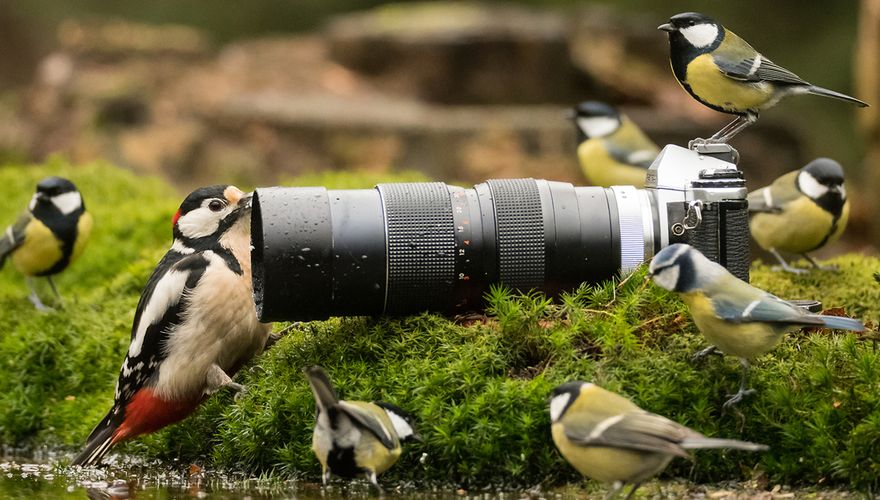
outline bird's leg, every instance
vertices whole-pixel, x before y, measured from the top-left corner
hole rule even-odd
[[[47,276],[47,280],[55,296],[57,301],[57,305],[63,307],[63,300],[58,291],[57,290],[56,286],[55,286],[51,276]]]
[[[322,474],[322,483],[324,487],[326,487],[330,479],[331,475],[330,469],[326,467],[324,467]]]
[[[613,498],[615,498],[620,491],[626,484],[620,481],[615,481],[612,485],[611,491],[606,495],[604,500],[610,500]]]
[[[204,391],[205,395],[211,395],[224,387],[227,387],[236,391],[237,390],[236,399],[247,389],[242,385],[234,382],[224,370],[217,365],[213,363],[206,376],[206,383],[207,385]]]
[[[789,264],[778,252],[775,248],[770,248],[769,251],[777,260],[780,264],[782,270],[795,274],[804,274],[808,272],[807,270],[795,267]]]
[[[39,312],[47,312],[53,310],[44,304],[41,300],[37,292],[33,279],[28,276],[25,281],[30,292],[28,298]]]
[[[377,478],[376,472],[374,471],[369,471],[367,475],[367,476],[369,480],[377,490],[380,496],[384,496],[384,491],[378,483]]]
[[[641,485],[641,483],[636,483],[632,485],[632,487],[627,495],[624,500],[630,500],[633,496],[635,492]]]
[[[697,353],[692,356],[691,360],[692,364],[698,362],[710,355],[716,355],[723,356],[723,352],[722,354],[715,345],[711,345],[706,348],[697,352]]]
[[[750,365],[747,359],[741,358],[740,360],[742,367],[742,373],[739,391],[728,399],[723,405],[723,410],[728,410],[740,402],[746,397],[755,394],[756,390],[754,389],[746,389],[747,382],[749,377]]]
[[[802,256],[816,269],[827,271],[839,271],[838,265],[822,265],[817,262],[806,253],[803,253]]]
[[[726,143],[743,130],[758,120],[758,113],[748,112],[744,115],[739,116],[716,133],[705,142],[709,143]]]

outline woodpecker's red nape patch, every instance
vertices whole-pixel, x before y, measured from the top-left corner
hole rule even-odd
[[[178,210],[174,215],[172,219],[172,226],[176,226],[179,219],[181,215],[181,211],[179,208]]]
[[[113,435],[113,443],[132,438],[140,435],[154,432],[166,426],[180,421],[194,411],[201,401],[201,398],[179,401],[168,401],[157,397],[151,388],[144,388],[137,392],[125,408],[125,416],[122,423]]]

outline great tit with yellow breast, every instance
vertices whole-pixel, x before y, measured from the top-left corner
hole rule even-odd
[[[322,466],[322,480],[325,487],[331,474],[351,478],[364,474],[381,493],[382,489],[377,482],[377,476],[392,466],[401,455],[401,443],[410,440],[421,440],[420,436],[415,432],[411,415],[390,403],[339,400],[325,371],[320,366],[310,366],[303,369],[313,392],[316,403],[316,423],[313,433],[312,448]]]
[[[0,236],[0,269],[4,265],[5,259],[10,258],[15,268],[25,276],[30,292],[29,298],[38,310],[47,310],[36,291],[33,281],[33,277],[46,277],[59,303],[61,298],[51,277],[63,271],[82,254],[90,235],[93,223],[92,215],[86,211],[82,195],[70,180],[52,176],[40,181],[25,213]]]
[[[717,111],[737,115],[736,119],[706,141],[725,143],[749,125],[756,121],[761,111],[774,105],[785,96],[805,93],[838,99],[866,108],[867,103],[847,95],[810,84],[792,72],[774,63],[759,53],[748,43],[713,19],[701,13],[688,12],[672,16],[668,23],[660,25],[658,29],[668,32],[671,67],[676,78],[684,89],[699,102]]]
[[[590,383],[574,381],[560,385],[553,390],[550,402],[551,432],[554,443],[565,459],[582,474],[599,481],[614,485],[608,497],[612,497],[628,484],[633,485],[626,498],[630,498],[642,482],[664,470],[673,457],[691,458],[687,450],[707,448],[726,448],[754,451],[766,450],[767,446],[744,441],[710,438],[659,415],[645,411],[626,398]]]
[[[657,286],[679,293],[689,309],[697,327],[712,346],[697,354],[698,358],[713,352],[716,348],[726,354],[741,358],[742,372],[739,391],[724,403],[724,408],[729,408],[755,392],[746,388],[749,372],[749,361],[772,350],[787,332],[805,326],[861,331],[865,329],[861,321],[852,318],[811,314],[804,309],[750,285],[734,276],[722,266],[710,260],[693,247],[681,243],[668,246],[656,254],[649,267],[649,274]]]
[[[790,172],[778,178],[770,185],[749,193],[748,198],[749,210],[752,214],[750,228],[753,239],[763,248],[774,255],[784,270],[795,273],[802,273],[806,270],[790,266],[778,252],[783,252],[801,255],[817,269],[834,269],[821,266],[807,254],[837,240],[846,228],[849,214],[849,206],[844,185],[844,171],[838,162],[827,158],[818,158],[797,171]]]
[[[607,187],[614,185],[632,185],[640,188],[644,187],[646,173],[648,168],[659,153],[659,149],[632,120],[612,106],[598,101],[585,101],[575,107],[571,115],[576,127],[578,136],[578,147],[577,152],[580,165],[584,174],[593,185]]]

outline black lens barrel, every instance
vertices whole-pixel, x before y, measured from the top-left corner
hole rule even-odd
[[[252,259],[255,303],[261,321],[325,319],[330,316],[409,314],[425,311],[452,312],[480,310],[490,285],[497,282],[522,290],[537,289],[552,295],[577,287],[581,282],[597,282],[614,276],[620,268],[619,224],[613,192],[599,187],[575,187],[571,184],[530,179],[490,180],[469,190],[440,183],[383,184],[368,190],[327,190],[323,188],[261,188],[255,192],[252,219]]]

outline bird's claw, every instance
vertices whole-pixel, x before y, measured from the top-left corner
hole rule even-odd
[[[700,361],[706,357],[710,355],[723,355],[717,348],[716,346],[713,345],[701,350],[694,354],[691,358],[691,363],[696,363]]]
[[[728,395],[729,397],[722,406],[722,410],[726,411],[732,408],[738,404],[744,399],[755,394],[757,390],[753,389],[743,389],[741,388],[738,392],[732,395]]]
[[[783,266],[772,266],[771,270],[778,272],[778,271],[782,271],[790,273],[797,275],[804,275],[809,273],[809,270],[795,267],[788,265]]]

